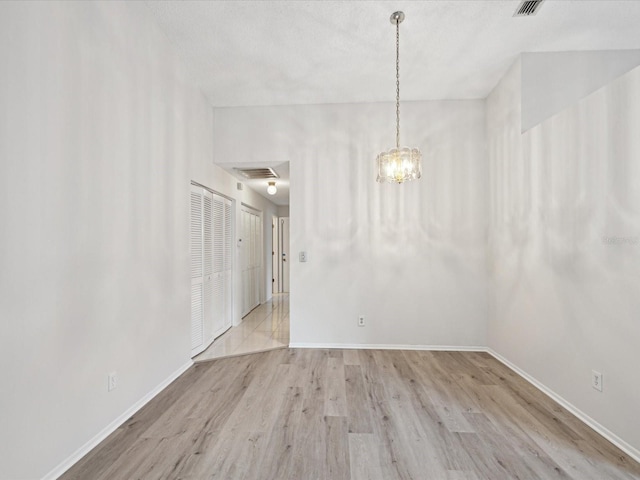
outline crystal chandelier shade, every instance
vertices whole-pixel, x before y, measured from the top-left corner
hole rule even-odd
[[[400,11],[392,14],[390,18],[391,23],[396,25],[396,147],[388,151],[382,152],[377,156],[377,182],[382,183],[386,182],[400,184],[407,181],[419,179],[421,176],[421,162],[422,156],[418,148],[400,147],[400,111],[399,107],[400,97],[399,66],[399,26],[406,16]]]
[[[394,148],[386,152],[380,153],[377,158],[378,172],[377,182],[402,183],[406,181],[419,179],[421,176],[421,152],[416,148],[403,147],[402,149]]]

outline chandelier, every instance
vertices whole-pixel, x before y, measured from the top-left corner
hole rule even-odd
[[[400,147],[400,86],[399,63],[399,25],[404,20],[405,16],[402,11],[397,11],[392,14],[390,18],[391,23],[396,25],[396,147],[388,151],[380,153],[377,157],[377,182],[381,183],[386,182],[400,184],[407,181],[421,178],[421,154],[418,148]]]

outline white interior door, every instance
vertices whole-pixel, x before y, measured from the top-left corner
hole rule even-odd
[[[262,260],[263,246],[261,213],[243,205],[241,212],[242,224],[241,261],[243,294],[243,308],[242,317],[247,314],[260,303],[260,293],[262,289]]]
[[[280,261],[280,292],[289,292],[289,268],[290,260],[289,237],[289,217],[280,217],[279,219]]]

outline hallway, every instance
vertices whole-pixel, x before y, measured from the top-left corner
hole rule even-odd
[[[241,324],[230,329],[212,343],[210,347],[193,359],[196,363],[224,357],[228,357],[289,347],[289,293],[273,294],[272,299],[257,307],[245,316]]]

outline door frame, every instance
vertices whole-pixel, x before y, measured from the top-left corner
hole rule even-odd
[[[278,293],[279,287],[279,261],[278,263],[279,255],[279,229],[278,224],[279,224],[277,215],[272,215],[272,256],[271,260],[272,266],[272,294]]]

